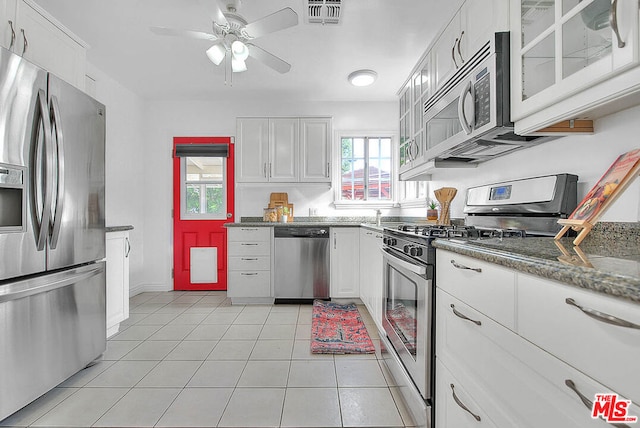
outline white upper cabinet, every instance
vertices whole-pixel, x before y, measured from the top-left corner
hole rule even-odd
[[[237,118],[237,137],[236,182],[263,182],[330,182],[331,118],[291,118]]]
[[[267,170],[269,158],[269,121],[265,118],[243,118],[237,120],[236,165],[236,182],[268,182],[268,174]]]
[[[532,132],[562,120],[592,116],[582,114],[605,103],[619,100],[617,94],[627,93],[631,87],[637,86],[637,73],[613,83],[605,81],[638,65],[638,17],[639,5],[637,0],[573,0],[537,2],[522,0],[511,0],[512,118],[516,124],[516,131],[522,133]]]
[[[330,182],[331,136],[331,119],[327,118],[302,118],[300,121],[300,163],[301,167],[300,176],[300,181],[307,182]]]
[[[86,59],[86,44],[43,10],[40,6],[29,0],[0,0],[0,27],[2,36],[0,42],[2,46],[49,71],[66,81],[81,89],[85,87]]]
[[[268,170],[270,182],[296,182],[299,178],[299,171],[298,154],[299,146],[298,142],[299,132],[299,120],[290,118],[279,118],[275,119],[269,119],[269,163]]]
[[[438,38],[432,49],[434,81],[435,89],[439,89],[456,71],[465,65],[478,49],[488,42],[494,33],[509,30],[508,0],[467,0]]]

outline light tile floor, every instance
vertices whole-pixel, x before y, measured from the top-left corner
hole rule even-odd
[[[108,340],[106,352],[98,363],[83,370],[34,402],[3,421],[0,426],[25,427],[353,427],[410,427],[410,420],[381,360],[377,330],[363,305],[359,309],[378,352],[368,355],[315,355],[310,353],[311,305],[232,306],[224,292],[165,292],[140,294],[130,299],[130,318],[122,324],[120,332]]]

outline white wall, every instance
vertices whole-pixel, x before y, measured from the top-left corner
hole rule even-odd
[[[481,164],[476,169],[456,169],[440,170],[432,175],[431,190],[446,186],[458,188],[458,193],[451,206],[451,217],[462,217],[465,197],[465,189],[472,186],[513,179],[560,173],[572,173],[578,175],[578,200],[582,199],[599,179],[618,155],[640,147],[638,137],[640,133],[640,106],[600,119],[595,122],[595,134],[564,137]],[[600,221],[631,222],[640,221],[640,180],[636,180],[614,203]]]
[[[132,247],[130,255],[130,285],[133,290],[142,283],[146,274],[143,266],[144,202],[145,192],[140,178],[145,174],[143,121],[144,113],[143,100],[90,64],[88,64],[87,75],[92,77],[96,82],[90,94],[106,106],[106,188],[105,192],[106,206],[106,226],[134,225],[134,230],[130,231],[130,239]]]
[[[172,207],[172,162],[171,153],[173,136],[235,136],[237,116],[332,116],[334,130],[362,130],[393,131],[397,129],[397,102],[337,103],[325,102],[303,103],[283,103],[276,100],[245,100],[239,101],[216,101],[150,102],[146,105],[144,141],[145,152],[145,169],[143,185],[145,190],[144,238],[144,284],[147,290],[167,290],[173,288],[170,275],[172,264],[172,220],[170,215]],[[317,207],[319,215],[374,215],[373,209],[363,214],[359,211],[341,211],[336,214],[329,206],[333,199],[332,190],[326,185],[278,186],[249,186],[243,185],[238,187],[236,219],[242,216],[261,216],[263,207],[267,205],[270,192],[287,192],[297,214],[307,216],[309,206]]]

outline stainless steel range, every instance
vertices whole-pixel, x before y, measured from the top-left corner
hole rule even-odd
[[[431,427],[434,392],[434,303],[436,271],[435,250],[431,243],[436,239],[493,239],[524,238],[528,236],[553,236],[558,231],[557,218],[566,218],[575,209],[577,176],[569,174],[550,175],[469,188],[466,197],[464,226],[440,226],[425,224],[404,224],[395,229],[386,228],[383,233],[383,274],[384,282],[383,305],[383,343],[390,351],[384,357],[418,426]]]

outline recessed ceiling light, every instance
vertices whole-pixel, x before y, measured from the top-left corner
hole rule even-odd
[[[348,77],[348,79],[351,84],[355,86],[366,86],[371,85],[375,81],[377,77],[377,73],[372,70],[358,70],[351,73]]]

